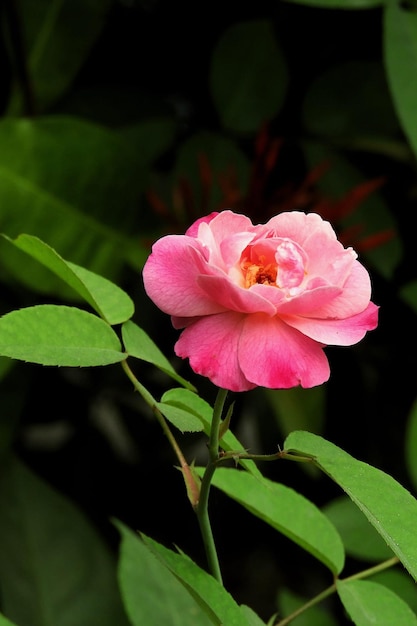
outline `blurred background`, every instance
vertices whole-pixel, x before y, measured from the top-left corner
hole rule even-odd
[[[192,382],[207,401],[213,402],[216,390],[173,356],[177,333],[144,294],[140,272],[154,240],[168,233],[182,233],[199,216],[226,208],[245,213],[257,224],[284,210],[314,211],[331,221],[344,245],[353,247],[372,276],[374,302],[381,306],[379,327],[354,348],[327,348],[332,374],[326,386],[309,390],[270,391],[260,389],[236,396],[232,429],[251,452],[274,452],[292,429],[305,429],[324,436],[353,455],[389,473],[415,494],[417,487],[417,432],[414,402],[417,395],[417,273],[415,219],[417,208],[417,4],[411,1],[347,0],[259,1],[255,3],[134,0],[3,0],[1,7],[0,71],[0,231],[12,238],[23,232],[38,236],[67,259],[110,278],[128,292],[136,304],[135,322],[147,331],[183,377]],[[47,568],[49,549],[59,558],[61,542],[48,531],[42,538],[41,556],[25,571],[33,518],[45,530],[51,518],[62,519],[61,496],[83,514],[83,521],[72,523],[73,540],[88,543],[91,531],[115,557],[118,537],[110,519],[117,518],[171,547],[177,545],[204,566],[197,526],[166,438],[117,365],[92,369],[46,368],[2,359],[0,367],[0,609],[20,626],[36,624],[20,605],[34,602],[30,590],[42,567]],[[298,600],[293,594],[309,597],[331,583],[320,564],[221,494],[213,492],[212,514],[226,586],[238,601],[251,605],[264,620]],[[84,306],[69,289],[4,239],[0,243],[0,315],[21,307],[50,302]],[[294,487],[326,510],[352,544],[346,571],[347,575],[383,557],[385,546],[357,539],[339,490],[325,476],[280,461],[261,468],[268,477]],[[138,379],[159,398],[172,381],[139,360],[133,366]],[[206,447],[201,434],[181,437],[187,458],[204,463]],[[64,624],[124,624],[108,611]],[[349,623],[337,605],[330,602],[319,626]],[[87,567],[81,554],[75,563],[65,551],[62,569]],[[417,598],[413,588],[406,598],[416,610]],[[399,587],[407,594],[407,581],[399,576]],[[117,592],[106,597],[117,606]]]

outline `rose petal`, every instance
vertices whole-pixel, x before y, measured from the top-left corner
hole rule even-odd
[[[233,391],[246,391],[257,386],[245,378],[239,364],[238,357],[239,351],[238,347],[245,316],[237,313],[229,312],[201,318],[183,331],[175,346],[175,353],[180,357],[189,359],[190,365],[195,372],[210,379],[213,383],[219,387]]]
[[[294,297],[283,301],[277,308],[279,314],[289,314],[305,316],[315,319],[320,318],[326,320],[330,318],[339,318],[344,319],[363,311],[369,303],[371,294],[371,285],[368,272],[359,262],[355,261],[352,266],[349,275],[344,284],[340,286],[324,285],[311,289],[307,289]],[[312,283],[318,282],[324,279],[313,279]]]
[[[329,365],[321,344],[314,341],[288,326],[278,318],[271,318],[261,314],[248,316],[244,324],[239,343],[239,364],[246,378],[253,383],[260,386],[277,389],[289,388],[300,385],[307,388],[322,384],[329,379],[330,372]]]
[[[205,274],[214,271],[207,263],[201,244],[197,240],[186,236],[171,235],[162,238],[155,243],[152,249],[152,253],[145,264],[143,271],[143,277],[145,289],[148,295],[161,310],[173,316],[188,317],[213,314],[224,310],[223,306],[208,296],[198,284],[197,279],[201,272]]]
[[[257,227],[253,225],[250,219],[244,215],[235,213],[230,210],[224,210],[212,219],[209,224],[211,230],[215,239],[220,242],[228,237],[237,233],[241,233],[256,232]]]
[[[319,276],[325,276],[328,281],[333,284],[343,284],[348,276],[352,266],[355,262],[357,258],[357,254],[351,249],[345,249],[340,242],[331,239],[324,233],[315,233],[314,237],[312,236],[306,241],[303,247],[309,259],[307,270],[310,277]]]
[[[327,315],[321,312],[326,310],[343,291],[340,287],[328,285],[324,285],[313,289],[307,290],[293,297],[282,300],[277,307],[278,315],[290,315],[309,316],[314,315],[318,317]]]
[[[352,345],[359,342],[365,335],[367,331],[375,329],[378,322],[378,308],[374,303],[370,302],[365,310],[360,313],[344,319],[318,319],[303,317],[283,317],[286,323],[312,339],[327,345],[336,345],[345,346]]]
[[[202,217],[198,219],[186,230],[185,235],[193,237],[197,238],[198,234],[198,230],[201,223],[208,223],[212,221],[219,213],[220,212],[213,212],[208,215]]]
[[[329,222],[322,219],[318,214],[312,213],[306,214],[302,212],[294,211],[290,211],[279,214],[268,221],[265,225],[265,231],[273,232],[275,236],[288,238],[293,240],[303,247],[306,241],[312,237],[316,236],[317,232],[324,233],[329,240],[336,240],[336,235]]]
[[[210,299],[214,300],[225,308],[235,312],[250,313],[263,312],[271,316],[276,314],[276,309],[272,302],[271,302],[255,291],[251,289],[245,289],[231,282],[227,276],[199,276],[198,283]]]

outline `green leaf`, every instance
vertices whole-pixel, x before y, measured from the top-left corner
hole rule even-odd
[[[302,547],[318,559],[336,575],[342,570],[344,563],[344,553],[342,541],[333,525],[315,505],[292,489],[263,477],[254,476],[245,471],[232,468],[220,468],[215,471],[212,483],[255,515]]]
[[[173,552],[150,538],[142,534],[141,536],[145,544],[164,566],[170,570],[180,581],[186,589],[191,590],[194,597],[207,613],[213,613],[216,619],[215,623],[224,624],[228,626],[251,626],[251,622],[244,619],[241,609],[232,597],[219,582],[196,564],[186,554]]]
[[[117,585],[116,570],[116,560],[98,533],[77,508],[36,476],[17,460],[13,459],[7,464],[2,464],[0,475],[0,583],[3,612],[20,626],[67,626],[84,623],[89,626],[127,626],[127,620],[124,613]]]
[[[17,624],[13,623],[6,618],[6,617],[1,614],[0,615],[0,626],[18,626]]]
[[[85,311],[73,307],[50,305],[40,305],[13,311],[0,318],[0,355],[44,365],[79,367],[106,365],[122,361],[127,357],[121,350],[119,339],[111,327],[98,317]]]
[[[337,483],[338,483],[360,509],[398,557],[415,580],[417,580],[417,535],[415,531],[415,525],[417,517],[417,501],[409,492],[390,476],[378,469],[356,459],[333,444],[320,437],[307,432],[297,431],[290,434],[285,441],[285,451],[294,452],[312,457],[315,463]]]
[[[200,419],[203,424],[204,431],[209,437],[211,428],[213,409],[208,403],[199,396],[189,390],[179,388],[166,391],[161,399],[164,403],[172,405],[186,410],[193,413]],[[229,429],[222,438],[220,442],[221,448],[227,452],[246,452],[242,445]],[[240,464],[251,473],[258,476],[262,476],[254,462],[250,460],[240,459]]]
[[[416,585],[412,578],[402,569],[400,570],[396,568],[389,568],[374,575],[369,579],[389,588],[405,601],[416,614],[417,612],[417,602]]]
[[[190,391],[179,388],[175,388],[169,390],[163,394],[161,401],[168,404],[182,408],[194,414],[205,426],[211,422],[213,411],[213,409],[208,402],[207,402],[197,394]]]
[[[356,626],[397,626],[412,626],[417,625],[417,617],[406,603],[393,592],[382,585],[371,581],[356,580],[336,581],[337,590],[340,598],[347,612]]]
[[[129,319],[122,327],[122,337],[125,349],[128,355],[152,364],[159,369],[182,385],[191,390],[195,390],[194,386],[179,375],[168,360],[145,331]]]
[[[283,104],[286,92],[288,79],[286,65],[271,22],[264,20],[235,23],[224,32],[213,53],[210,74],[210,83],[213,100],[224,127],[239,133],[252,133],[257,131],[263,122],[267,122],[277,114]]]
[[[240,608],[242,614],[248,625],[249,626],[265,626],[265,622],[262,621],[259,617],[250,607],[245,605],[241,605]]]
[[[331,68],[317,78],[310,87],[303,104],[303,118],[308,131],[350,148],[371,146],[373,141],[376,150],[379,142],[382,151],[384,143],[398,140],[399,125],[391,99],[383,67],[380,63],[360,60],[344,63]]]
[[[203,430],[203,425],[200,419],[191,411],[186,408],[177,407],[177,406],[162,402],[158,402],[156,406],[167,419],[182,432],[198,432]]]
[[[28,54],[28,69],[34,96],[35,109],[37,113],[52,105],[65,91],[70,86],[101,30],[111,4],[111,0],[37,0],[36,4],[28,0],[19,0],[19,16],[23,29],[24,44]],[[14,83],[8,113],[15,114],[29,113],[25,109],[22,95],[17,85]]]
[[[116,522],[122,537],[118,575],[123,600],[132,626],[140,626],[158,624],[166,626],[207,626],[213,624],[220,626],[219,621],[203,609],[197,599],[191,594],[171,571],[160,560],[140,538],[119,522]]]
[[[160,156],[173,144],[177,128],[177,121],[168,117],[152,117],[140,122],[123,127],[118,133],[132,146],[134,151],[139,165],[146,165],[151,163]]]
[[[403,286],[399,289],[399,295],[402,299],[409,306],[413,309],[413,311],[417,313],[417,280],[409,282]]]
[[[304,612],[290,622],[292,626],[338,626],[338,624],[327,610],[318,604],[310,607]],[[278,605],[280,609],[279,616],[289,616],[294,612],[307,604],[310,601],[295,594],[288,589],[283,588],[278,591]]]
[[[95,309],[100,316],[111,325],[118,324],[124,322],[134,314],[134,304],[130,297],[116,285],[108,280],[84,268],[63,259],[55,250],[39,239],[30,235],[23,234],[14,240],[5,237],[18,248],[22,250],[45,266],[70,286]]]
[[[413,403],[409,413],[406,426],[404,446],[405,448],[405,459],[409,475],[415,488],[417,489],[417,398]]]
[[[384,41],[385,63],[388,81],[396,110],[403,129],[415,154],[417,153],[417,118],[416,114],[417,106],[417,94],[414,86],[417,80],[417,12],[403,8],[402,3],[390,0],[386,4],[384,12]]]
[[[118,134],[91,123],[63,116],[33,119],[3,119],[0,123],[0,229],[10,237],[16,237],[23,232],[36,236],[57,250],[63,258],[115,281],[125,263],[132,263],[137,269],[145,256],[137,240],[132,237],[133,219],[137,219],[137,196],[143,189],[143,179],[131,146]],[[2,273],[8,272],[32,288],[49,293],[66,286],[40,266],[27,271],[27,257],[8,245],[5,251],[0,247],[0,265]]]
[[[381,561],[389,558],[393,556],[393,552],[371,524],[354,503],[344,495],[328,503],[322,510],[337,529],[342,539],[347,554],[357,559],[369,561]]]

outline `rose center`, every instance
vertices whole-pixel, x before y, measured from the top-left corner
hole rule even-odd
[[[245,288],[248,288],[255,284],[263,284],[276,286],[277,270],[277,265],[273,263],[265,263],[264,258],[261,257],[258,263],[254,263],[249,260],[244,261],[241,266],[244,278],[244,284]]]
[[[302,248],[289,239],[283,238],[278,240],[267,240],[246,248],[240,262],[240,266],[242,285],[247,289],[256,284],[272,286],[287,290],[289,294],[295,289],[301,288],[306,273],[306,255]]]

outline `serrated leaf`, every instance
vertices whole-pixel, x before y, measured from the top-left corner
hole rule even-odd
[[[335,445],[316,435],[302,431],[295,431],[288,436],[285,442],[285,451],[306,455],[313,458],[314,462],[340,486],[360,509],[398,557],[415,580],[417,580],[417,535],[415,531],[415,525],[417,517],[417,500],[403,487],[389,475],[378,469],[356,459]]]
[[[4,236],[9,241],[35,259],[59,277],[71,287],[97,311],[101,317],[111,325],[122,323],[129,319],[134,314],[134,304],[130,297],[116,285],[103,277],[64,259],[51,247],[37,237],[25,234],[21,234],[14,240]]]
[[[161,399],[164,402],[178,407],[182,407],[193,413],[202,421],[204,431],[209,437],[210,433],[213,412],[213,408],[202,398],[189,390],[179,388],[166,391]],[[222,438],[220,442],[221,448],[227,452],[246,452],[243,446],[229,429]],[[254,475],[262,476],[253,460],[241,459],[239,463]]]
[[[192,412],[185,408],[177,407],[177,406],[162,402],[157,402],[156,406],[167,419],[182,432],[198,432],[203,430],[203,425],[200,419]]]
[[[108,324],[96,316],[85,311],[73,307],[50,305],[41,305],[13,311],[0,318],[0,355],[44,365],[79,367],[106,365],[122,361],[126,358],[116,334]]]
[[[17,459],[13,459],[8,463],[3,463],[0,474],[0,582],[3,612],[20,626],[66,626],[86,624],[90,626],[128,626],[122,606],[116,580],[116,560],[96,530],[78,509],[61,495],[41,480]]]
[[[386,543],[350,498],[342,496],[327,504],[322,510],[337,529],[342,539],[347,554],[357,559],[369,561],[381,561],[392,557],[393,553]]]
[[[271,119],[278,113],[284,101],[287,85],[287,72],[286,65],[271,22],[264,19],[233,24],[224,32],[213,53],[210,74],[210,83],[213,100],[224,127],[240,133],[256,132],[262,124]]]
[[[129,355],[152,364],[182,385],[191,390],[195,390],[194,386],[178,374],[167,359],[146,332],[131,320],[122,325],[122,337],[125,349]]]
[[[119,522],[115,523],[120,531],[122,537],[118,575],[122,595],[129,618],[133,626],[143,626],[147,624],[158,624],[166,626],[208,626],[214,624],[219,625],[218,620],[214,619],[213,614],[202,609],[200,604],[171,571],[162,563],[142,540],[129,529]]]
[[[344,551],[342,541],[335,528],[314,504],[292,489],[286,486],[272,481],[263,477],[256,477],[243,470],[239,470],[231,468],[220,468],[215,471],[212,483],[255,515],[289,538],[318,559],[336,575],[342,570],[344,563]]]
[[[356,626],[393,626],[413,626],[417,625],[417,617],[406,603],[392,591],[384,586],[371,581],[357,580],[347,580],[345,581],[336,581],[337,590],[340,598],[347,612]]]
[[[201,606],[205,607],[206,611],[214,614],[218,624],[227,624],[227,626],[251,626],[252,622],[246,620],[239,606],[225,588],[209,574],[203,570],[186,555],[182,553],[175,553],[148,537],[141,534],[142,538],[145,544],[152,552],[182,583],[187,589],[191,590]]]

